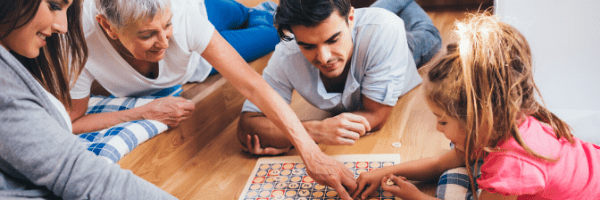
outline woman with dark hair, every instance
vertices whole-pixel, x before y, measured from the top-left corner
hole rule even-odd
[[[87,59],[87,48],[80,22],[81,0],[0,0],[0,70],[3,74],[0,78],[1,89],[0,94],[0,199],[176,199],[164,191],[114,164],[109,164],[89,151],[71,134],[72,129],[67,109],[71,107],[70,103],[69,86],[72,77],[77,77]]]

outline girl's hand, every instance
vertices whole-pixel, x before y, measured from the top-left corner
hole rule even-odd
[[[191,114],[195,107],[194,103],[191,102],[181,97],[164,97],[156,99],[149,103],[143,106],[146,110],[142,114],[142,119],[149,119],[159,121],[165,124],[170,127],[174,127],[178,126],[180,122],[188,118]]]
[[[383,176],[387,175],[386,172],[380,169],[379,169],[371,171],[362,173],[361,173],[359,177],[356,179],[358,187],[354,194],[351,196],[355,199],[358,198],[363,199],[367,198],[370,194],[380,187],[381,183],[380,181]]]
[[[423,193],[414,185],[406,180],[406,179],[407,178],[394,176],[395,175],[391,174],[388,175],[379,180],[383,190],[391,193],[395,196],[404,199],[422,199],[423,195],[427,196],[427,195]],[[386,184],[389,178],[394,184],[390,185]]]

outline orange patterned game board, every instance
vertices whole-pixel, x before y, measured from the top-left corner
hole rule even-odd
[[[318,184],[310,177],[306,173],[304,164],[299,156],[282,156],[280,157],[269,157],[259,158],[251,175],[248,180],[238,200],[338,200],[340,199],[336,191],[326,186]],[[335,159],[341,162],[353,172],[357,178],[360,173],[395,164],[400,163],[400,156],[396,154],[361,154],[357,155],[347,155],[331,156]],[[385,192],[380,188],[368,198],[370,199],[383,200],[389,200],[396,199],[391,193]]]

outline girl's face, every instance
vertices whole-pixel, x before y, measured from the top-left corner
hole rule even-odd
[[[167,8],[164,13],[156,15],[154,17],[143,22],[137,23],[123,29],[123,31],[116,31],[117,36],[122,44],[136,59],[151,62],[158,62],[164,57],[165,51],[169,46],[169,41],[173,34],[173,30],[171,20],[172,14],[169,7]]]
[[[39,6],[38,10],[33,19],[23,26],[14,30],[6,37],[0,40],[0,45],[4,46],[7,49],[28,58],[36,58],[40,54],[40,50],[46,43],[45,39],[55,33],[66,33],[68,28],[67,19],[67,11],[73,0],[42,0]]]
[[[451,142],[455,144],[455,148],[459,150],[464,152],[465,148],[465,143],[466,133],[467,133],[463,126],[457,120],[446,115],[445,111],[436,106],[428,100],[427,103],[429,107],[437,118],[437,122],[436,129],[444,134],[447,139],[451,140]]]

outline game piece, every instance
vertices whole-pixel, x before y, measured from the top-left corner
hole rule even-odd
[[[239,198],[239,200],[321,200],[341,200],[337,193],[334,189],[317,183],[310,177],[306,173],[305,166],[299,156],[282,156],[278,157],[267,157],[259,158],[252,173],[247,182]],[[356,179],[361,173],[384,167],[400,163],[400,156],[397,154],[361,154],[359,155],[345,155],[333,156],[331,157],[341,162],[354,173]],[[384,192],[380,187],[374,193],[369,195],[369,199],[388,200],[398,199],[388,192]]]

